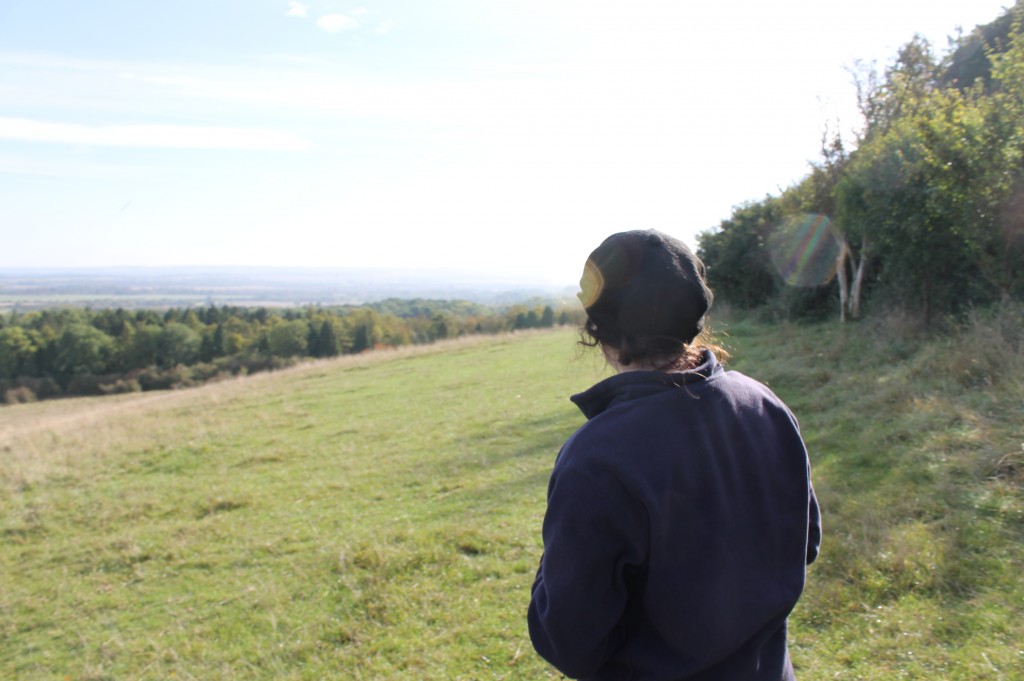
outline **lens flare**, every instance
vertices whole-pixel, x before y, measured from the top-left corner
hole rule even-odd
[[[604,278],[602,272],[589,258],[585,265],[583,275],[580,282],[581,290],[577,295],[584,307],[589,308],[598,300],[604,287]]]
[[[829,218],[819,214],[803,214],[787,219],[775,228],[769,237],[767,244],[773,264],[780,275],[788,285],[806,287],[822,286],[830,282],[836,274],[840,249],[840,240]]]

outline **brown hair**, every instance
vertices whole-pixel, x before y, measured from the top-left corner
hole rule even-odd
[[[625,366],[635,363],[646,364],[663,371],[675,371],[699,365],[704,350],[710,350],[723,365],[731,357],[727,350],[720,346],[707,326],[689,343],[673,338],[661,336],[630,336],[619,334],[613,337],[602,332],[589,317],[579,329],[580,337],[579,344],[586,347],[604,347],[613,348],[618,354],[618,362]]]

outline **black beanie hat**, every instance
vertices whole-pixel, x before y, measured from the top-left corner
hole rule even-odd
[[[714,297],[705,282],[704,264],[679,240],[655,230],[619,232],[607,238],[588,258],[580,284],[582,290],[579,297],[599,336],[608,341],[625,337],[662,337],[675,339],[688,344],[702,331],[705,315]]]

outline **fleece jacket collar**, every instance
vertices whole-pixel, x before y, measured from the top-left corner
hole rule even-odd
[[[639,371],[623,372],[603,380],[586,391],[570,396],[572,400],[589,420],[620,403],[662,392],[666,389],[712,380],[725,371],[711,351],[704,349],[703,360],[697,367],[681,372]]]

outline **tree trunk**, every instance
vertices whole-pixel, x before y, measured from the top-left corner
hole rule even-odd
[[[924,324],[926,329],[931,329],[932,305],[932,276],[931,272],[927,272],[925,275],[923,290],[924,302]]]
[[[849,310],[851,318],[858,318],[860,313],[861,293],[864,273],[866,266],[868,246],[867,238],[863,238],[860,250],[860,258],[856,265],[850,293],[849,306]]]
[[[848,302],[848,285],[846,267],[846,260],[849,254],[849,249],[845,239],[840,240],[840,252],[837,261],[837,270],[836,275],[839,288],[839,319],[841,323],[846,321],[846,313]]]

